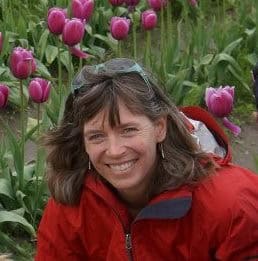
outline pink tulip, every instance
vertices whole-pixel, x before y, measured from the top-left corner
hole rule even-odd
[[[109,0],[109,3],[114,6],[119,6],[123,4],[124,2],[124,0]]]
[[[130,19],[129,19],[122,17],[113,17],[111,18],[110,29],[111,33],[114,39],[118,40],[122,40],[126,38],[128,35],[130,27]]]
[[[44,79],[40,78],[33,78],[29,84],[28,91],[31,98],[35,103],[42,103],[47,101],[49,97],[51,85],[50,82]]]
[[[222,118],[222,122],[226,128],[227,127],[236,137],[241,131],[241,130],[239,126],[237,126],[231,122],[227,118],[231,112],[233,108],[234,92],[234,86],[231,87],[229,86],[222,87],[222,86],[218,88],[214,88],[210,87],[206,89],[205,96],[205,101],[209,111],[215,116],[219,118]]]
[[[155,11],[151,10],[148,10],[144,11],[141,15],[141,21],[142,27],[146,30],[151,30],[156,27],[157,23],[157,15]]]
[[[0,84],[0,108],[2,108],[6,107],[8,99],[9,93],[9,89],[6,85],[2,84]]]
[[[189,4],[194,7],[196,7],[198,3],[197,0],[188,0]]]
[[[167,0],[148,0],[148,3],[151,8],[156,11],[160,11],[162,7],[163,9],[167,4]]]
[[[72,12],[72,16],[76,18],[78,18],[82,20],[86,20],[87,23],[89,21],[94,9],[94,0],[72,0],[71,10]]]
[[[139,0],[124,0],[124,1],[127,6],[135,6],[141,1]]]
[[[1,31],[0,33],[0,54],[2,52],[3,46],[3,35]]]
[[[69,46],[73,46],[81,42],[84,36],[84,24],[80,19],[76,18],[72,18],[71,20],[67,20],[64,27],[62,35],[63,42]]]
[[[216,89],[211,87],[206,89],[205,98],[206,104],[208,108],[209,111],[217,117],[221,117],[220,118],[228,116],[231,112],[233,107],[234,93],[234,87],[231,87],[228,86],[224,87],[220,87]]]
[[[67,14],[65,10],[60,8],[54,7],[50,9],[49,8],[47,20],[48,27],[51,33],[58,35],[62,34],[63,29],[65,24],[65,20],[67,16]]]
[[[10,59],[10,69],[14,76],[19,79],[24,79],[28,78],[31,74],[35,72],[36,68],[36,64],[31,51],[25,49],[20,47],[16,47],[11,54]]]

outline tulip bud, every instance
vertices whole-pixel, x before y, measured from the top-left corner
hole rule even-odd
[[[211,87],[206,89],[205,97],[205,101],[209,111],[214,115],[221,118],[226,117],[231,113],[233,107],[234,93],[234,87],[226,86],[224,87],[220,87],[216,89]]]
[[[160,11],[162,7],[163,9],[167,4],[167,0],[148,0],[148,3],[151,8],[156,11]]]
[[[28,90],[30,96],[32,100],[36,103],[42,103],[47,101],[49,97],[51,85],[50,82],[44,79],[40,78],[36,78],[32,79],[29,85]]]
[[[72,0],[71,10],[72,12],[72,16],[79,19],[84,20],[87,22],[89,21],[94,9],[94,0]]]
[[[2,84],[0,84],[0,108],[2,108],[6,107],[8,99],[9,93],[9,89],[6,85]]]
[[[121,17],[112,17],[111,19],[110,30],[112,35],[114,39],[118,40],[122,40],[126,38],[128,35],[130,27],[130,19],[125,18]]]
[[[73,46],[81,42],[84,36],[84,24],[80,19],[76,18],[72,18],[71,20],[67,20],[64,27],[62,35],[63,42],[69,46]]]
[[[124,0],[124,1],[127,6],[135,6],[141,1],[139,0]]]
[[[197,0],[188,0],[189,4],[194,7],[196,7],[198,3],[197,4]]]
[[[124,2],[124,0],[109,0],[109,3],[114,6],[119,6],[123,4]]]
[[[0,54],[2,52],[3,46],[3,35],[1,31],[0,33]]]
[[[222,86],[216,89],[211,87],[206,89],[205,97],[205,101],[209,111],[215,116],[221,118],[222,118],[222,122],[225,127],[228,128],[236,137],[241,132],[241,128],[238,126],[232,123],[227,117],[231,112],[233,107],[234,93],[234,88],[236,87],[232,86],[232,87],[228,86],[222,87]]]
[[[157,23],[157,15],[155,11],[151,10],[148,10],[144,11],[141,15],[141,21],[142,27],[146,30],[151,30],[156,27]]]
[[[50,9],[49,8],[47,20],[48,27],[51,33],[58,35],[62,34],[63,29],[65,24],[65,20],[67,16],[66,12],[65,10],[60,8],[55,7]]]
[[[36,68],[36,64],[31,51],[25,49],[20,47],[15,47],[10,57],[10,69],[14,76],[19,79],[24,79],[28,78],[31,74],[35,72]]]

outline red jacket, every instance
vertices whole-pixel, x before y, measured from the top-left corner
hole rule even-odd
[[[132,220],[125,207],[106,185],[95,179],[89,174],[86,179],[79,206],[70,207],[60,204],[50,199],[42,218],[38,232],[37,261],[81,261],[85,260],[94,261],[121,261],[125,260],[150,261],[182,261],[186,260],[195,261],[221,260],[225,261],[252,260],[258,260],[258,177],[246,169],[231,164],[229,148],[225,158],[218,161],[222,167],[217,173],[195,186],[183,186],[177,189],[164,192],[151,200],[147,206]],[[227,146],[227,140],[222,131],[211,117],[203,110],[192,108],[183,110],[185,114],[194,119],[203,121],[216,135],[219,141]]]

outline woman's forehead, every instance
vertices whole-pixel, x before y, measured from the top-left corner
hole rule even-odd
[[[112,111],[110,108],[111,104],[109,107],[106,107],[100,111],[91,119],[86,122],[85,125],[86,126],[90,127],[103,128],[106,126],[110,126],[110,119],[112,116],[115,120],[115,125],[111,127],[117,126],[121,124],[126,124],[129,122],[138,121],[140,117],[141,118],[146,116],[138,114],[137,114],[133,112],[128,108],[123,101],[119,100],[117,106],[117,115],[111,115]]]

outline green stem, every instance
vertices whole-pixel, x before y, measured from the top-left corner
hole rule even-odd
[[[69,64],[68,79],[68,90],[70,88],[71,84],[72,70],[72,56],[70,52],[69,53]]]
[[[61,43],[59,39],[57,39],[58,53],[58,83],[59,97],[59,101],[61,105],[62,95],[62,73],[61,58]]]
[[[122,46],[122,41],[118,41],[117,48],[117,53],[118,57],[122,57],[122,51],[121,44]]]
[[[145,64],[146,68],[150,69],[151,67],[151,52],[150,54],[151,46],[151,33],[150,31],[146,31],[146,42],[145,57]]]
[[[171,3],[172,2],[168,1],[166,10],[167,28],[167,33],[168,45],[170,46],[171,43],[172,45],[172,16]]]
[[[165,64],[164,56],[165,57],[166,57],[166,53],[165,38],[165,32],[164,15],[164,8],[161,8],[160,14],[161,18],[161,25],[160,36],[161,52],[161,66],[160,71],[161,69],[161,75],[163,81],[166,75]]]
[[[81,71],[82,67],[82,65],[83,59],[81,58],[79,58],[79,71]],[[80,43],[80,48],[82,51],[82,43]]]
[[[40,132],[40,103],[38,103],[37,106],[37,138],[39,138]]]
[[[33,227],[36,227],[36,222],[37,212],[39,196],[39,170],[38,166],[39,162],[39,157],[37,154],[37,160],[36,165],[35,172],[36,178],[35,195],[34,207],[33,216]],[[40,103],[38,103],[37,106],[37,139],[39,139],[40,131]],[[37,153],[38,155],[39,154],[40,148],[38,142],[37,144]]]
[[[23,83],[21,79],[20,82],[20,96],[21,102],[20,115],[20,119],[21,137],[21,156],[22,166],[21,173],[19,173],[19,188],[22,192],[23,186],[23,185],[24,179],[23,181],[24,175],[24,165],[25,161],[24,157],[25,143],[25,125],[24,123],[25,119],[24,104]]]
[[[136,61],[137,57],[137,37],[136,31],[137,27],[136,20],[135,10],[133,13],[133,56]]]

